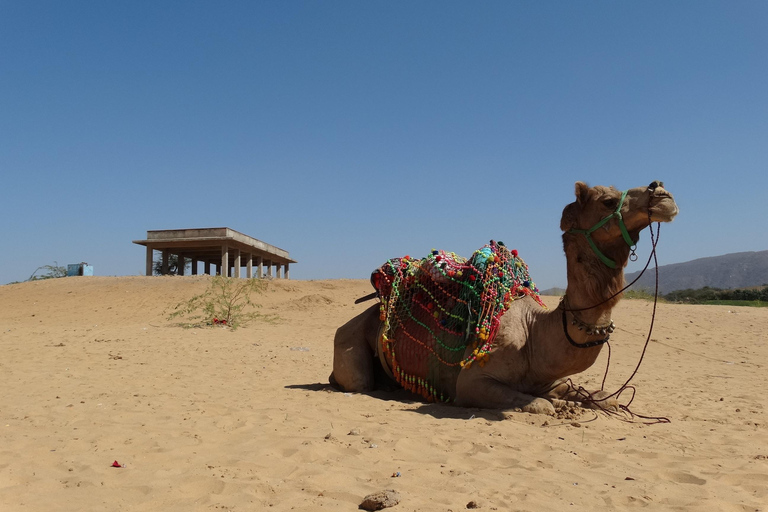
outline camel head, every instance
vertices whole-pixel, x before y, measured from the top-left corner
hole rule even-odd
[[[565,207],[561,221],[561,228],[564,232],[563,238],[567,254],[569,242],[581,240],[578,245],[585,249],[583,257],[594,257],[610,268],[622,268],[626,263],[631,247],[637,243],[640,232],[654,222],[669,222],[678,214],[678,208],[672,196],[664,187],[662,182],[654,181],[649,186],[620,191],[612,187],[597,186],[592,188],[582,182],[577,182],[575,186],[576,201]]]

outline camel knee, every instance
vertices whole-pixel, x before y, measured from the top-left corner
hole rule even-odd
[[[362,392],[374,390],[374,377],[372,364],[363,360],[355,361],[338,361],[334,359],[334,369],[329,378],[329,382],[336,388],[342,391],[349,392]]]
[[[333,371],[329,379],[334,386],[343,391],[352,392],[370,391],[374,388],[373,353],[365,344],[364,340],[345,338],[343,330],[338,329],[334,352]]]
[[[374,368],[374,349],[369,340],[373,338],[377,329],[378,317],[378,306],[374,306],[352,319],[344,325],[338,328],[334,340],[334,354],[332,379],[331,383],[340,390],[351,392],[372,391],[375,385]]]
[[[357,378],[349,372],[342,371],[338,373],[341,379],[336,378],[337,372],[333,371],[329,376],[329,382],[332,387],[340,391],[347,392],[364,392],[373,390],[374,387],[371,381],[370,385],[364,375],[357,375]]]
[[[334,374],[332,371],[328,378],[329,382],[330,385],[335,388],[339,390],[342,390],[341,386],[340,386],[335,378]]]

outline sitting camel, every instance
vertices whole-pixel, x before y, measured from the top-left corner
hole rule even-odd
[[[612,187],[589,187],[580,181],[575,184],[576,201],[564,208],[561,221],[568,280],[566,294],[558,307],[550,311],[538,304],[534,292],[506,302],[480,364],[464,364],[475,361],[477,343],[466,347],[461,366],[439,378],[445,382],[433,383],[446,393],[445,400],[460,406],[496,409],[514,409],[532,413],[555,414],[556,406],[568,401],[584,402],[585,406],[597,406],[595,402],[610,395],[603,391],[586,394],[566,383],[567,377],[586,370],[595,362],[609,333],[613,331],[611,312],[619,300],[624,283],[624,269],[641,231],[654,222],[669,222],[677,215],[678,208],[672,196],[659,182],[621,192]],[[383,371],[391,377],[395,366],[392,350],[387,350],[387,338],[383,328],[386,318],[383,307],[376,304],[337,329],[334,342],[334,362],[330,382],[339,389],[350,392],[365,392],[375,388]],[[604,408],[617,406],[615,397],[600,404]],[[410,389],[407,379],[394,377],[400,384]]]

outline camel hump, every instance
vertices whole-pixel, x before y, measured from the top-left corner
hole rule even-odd
[[[492,241],[467,259],[444,251],[434,250],[423,259],[415,259],[408,256],[391,259],[372,273],[371,281],[381,302],[380,317],[384,324],[380,342],[384,355],[390,363],[396,380],[405,388],[420,394],[429,400],[447,400],[453,398],[455,382],[461,368],[476,362],[483,364],[488,359],[501,317],[514,299],[530,296],[543,306],[527,266],[515,250],[510,251],[500,242]]]

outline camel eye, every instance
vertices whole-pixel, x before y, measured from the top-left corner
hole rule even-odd
[[[607,208],[610,209],[615,209],[618,204],[618,199],[614,198],[607,198],[602,200],[603,205]]]

